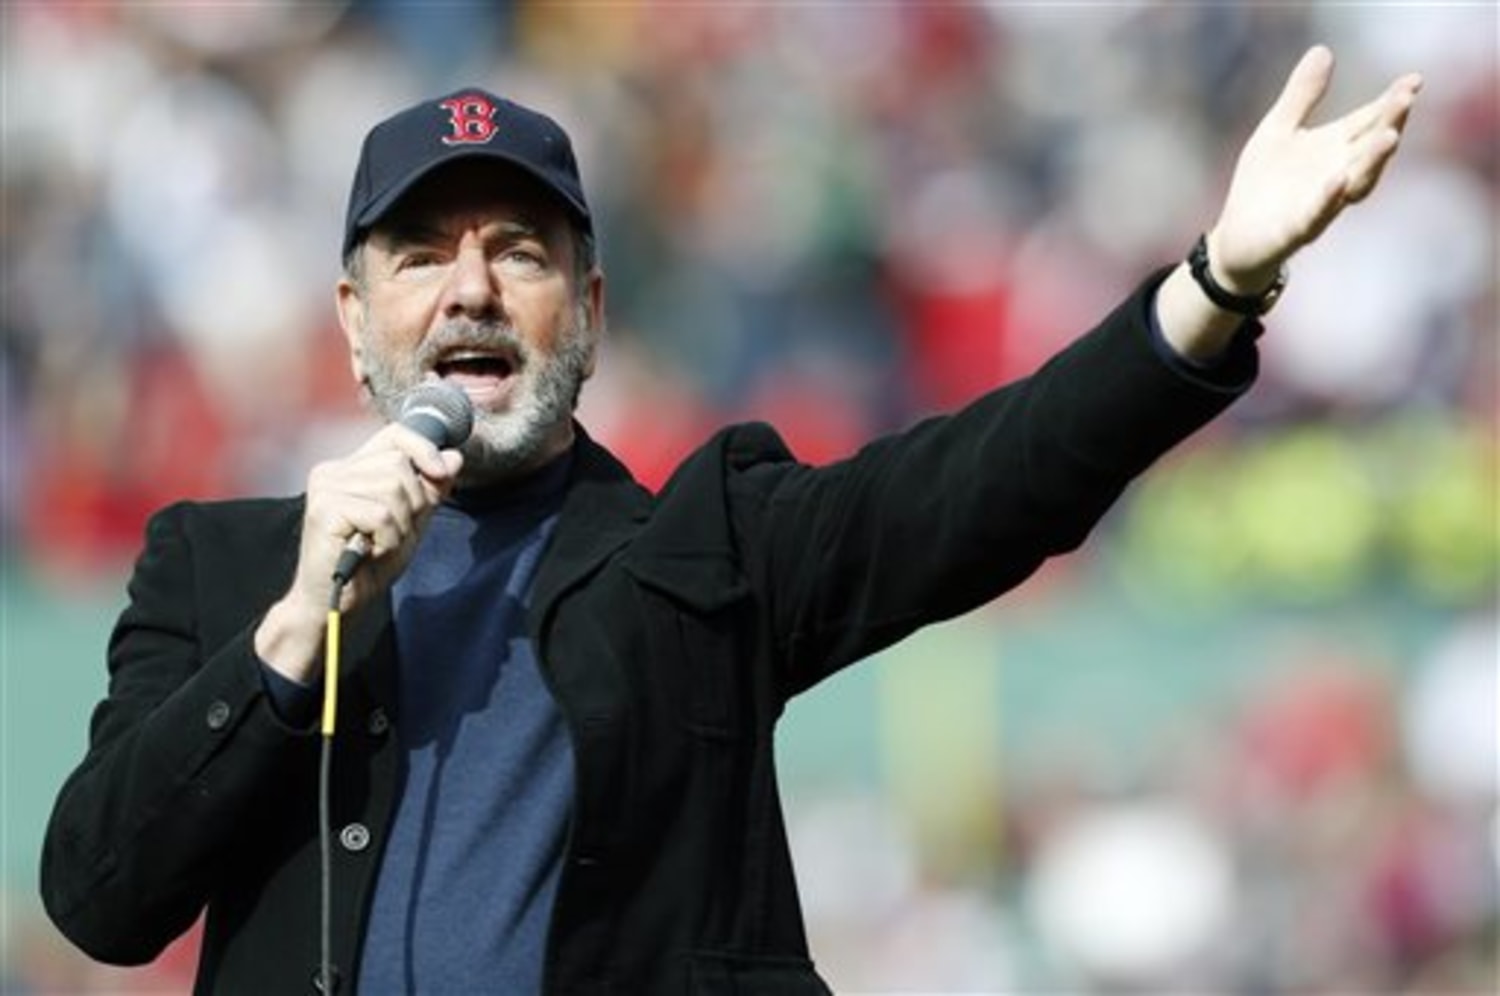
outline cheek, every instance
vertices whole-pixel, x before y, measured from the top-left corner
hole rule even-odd
[[[372,302],[365,314],[366,348],[388,358],[411,352],[424,339],[425,331],[421,308],[413,307],[409,302]]]
[[[411,347],[395,343],[372,327],[364,338],[360,352],[356,362],[359,380],[368,383],[373,379],[377,385],[389,386],[407,381],[414,375],[415,352]]]
[[[574,336],[587,325],[587,311],[570,301],[562,306],[548,301],[548,307],[532,310],[529,316],[524,312],[513,314],[514,323],[523,334],[529,348],[548,357],[556,357]]]

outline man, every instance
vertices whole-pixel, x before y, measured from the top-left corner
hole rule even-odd
[[[368,562],[340,595],[347,619],[333,775],[333,982],[365,993],[827,993],[809,958],[779,806],[771,746],[774,725],[789,697],[923,625],[979,606],[1025,578],[1049,555],[1075,547],[1135,474],[1242,394],[1254,377],[1257,317],[1275,301],[1289,257],[1374,186],[1395,148],[1421,80],[1403,76],[1371,103],[1320,129],[1304,125],[1331,78],[1331,53],[1311,49],[1241,153],[1221,215],[1186,263],[1150,278],[1109,317],[1030,377],[826,468],[800,466],[766,425],[731,426],[698,449],[654,497],[571,419],[604,325],[604,277],[594,256],[592,220],[567,137],[551,119],[476,89],[415,106],[378,125],[366,139],[351,195],[337,305],[356,379],[389,423],[352,454],[313,468],[303,498],[172,506],[153,519],[110,650],[111,689],[94,716],[89,754],[61,791],[44,848],[41,888],[52,918],[85,951],[108,962],[143,963],[208,909],[198,990],[257,994],[305,991],[319,978],[316,704],[336,561],[356,536],[370,544]],[[457,450],[441,450],[394,420],[406,393],[436,377],[463,387],[477,412],[475,434]]]

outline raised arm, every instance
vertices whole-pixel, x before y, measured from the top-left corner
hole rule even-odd
[[[1281,267],[1303,246],[1316,239],[1347,206],[1362,200],[1373,190],[1399,145],[1406,120],[1423,80],[1415,72],[1398,77],[1380,95],[1338,119],[1313,127],[1308,120],[1328,89],[1334,66],[1333,53],[1322,45],[1308,50],[1290,73],[1283,90],[1249,138],[1239,156],[1221,212],[1206,237],[1210,272],[1219,285],[1233,294],[1255,297],[1273,284]],[[1157,299],[1157,316],[1166,340],[1183,356],[1203,360],[1220,354],[1244,317],[1215,305],[1198,286],[1184,262],[1164,282]]]

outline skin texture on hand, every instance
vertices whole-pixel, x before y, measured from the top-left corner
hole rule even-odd
[[[1422,80],[1418,74],[1406,74],[1393,81],[1382,94],[1336,120],[1314,127],[1307,121],[1329,88],[1334,66],[1333,54],[1319,45],[1306,52],[1289,76],[1283,91],[1247,141],[1239,157],[1221,215],[1209,234],[1209,249],[1215,275],[1233,292],[1254,292],[1268,285],[1278,266],[1321,233],[1346,206],[1363,200],[1373,190],[1398,147],[1401,135]]]
[[[333,569],[343,551],[357,533],[370,539],[370,559],[342,591],[340,610],[348,612],[382,592],[411,558],[424,521],[455,485],[463,457],[455,450],[438,451],[432,444],[404,426],[393,424],[385,426],[350,456],[320,463],[309,474],[298,568],[289,592],[269,609],[255,635],[255,649],[261,660],[284,676],[306,684],[316,678],[333,587]]]
[[[1423,78],[1411,72],[1394,79],[1381,94],[1333,121],[1313,127],[1308,121],[1329,88],[1335,63],[1330,49],[1317,45],[1306,52],[1289,75],[1283,89],[1240,152],[1220,215],[1206,235],[1210,264],[1215,280],[1232,293],[1254,296],[1271,285],[1279,268],[1304,246],[1316,239],[1348,205],[1362,201],[1374,190],[1397,148]],[[1242,319],[1213,306],[1193,282],[1185,264],[1171,274],[1158,295],[1158,320],[1167,339],[1181,355],[1201,359],[1218,354]]]

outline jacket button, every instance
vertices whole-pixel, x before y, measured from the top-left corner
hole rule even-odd
[[[367,729],[370,735],[377,737],[383,736],[390,729],[390,721],[386,712],[380,708],[375,708],[369,713],[367,721]]]
[[[341,831],[339,837],[340,843],[347,851],[355,853],[361,852],[369,846],[370,840],[370,833],[367,827],[361,823],[356,822],[346,825]]]
[[[320,967],[313,971],[311,979],[312,988],[317,992],[327,994],[330,990],[324,986],[323,971]],[[341,979],[339,971],[336,966],[329,966],[329,974],[332,982],[331,991],[336,993],[341,987]]]
[[[231,707],[225,702],[221,700],[216,700],[208,708],[205,718],[209,730],[218,731],[224,729],[227,725],[231,716]]]

